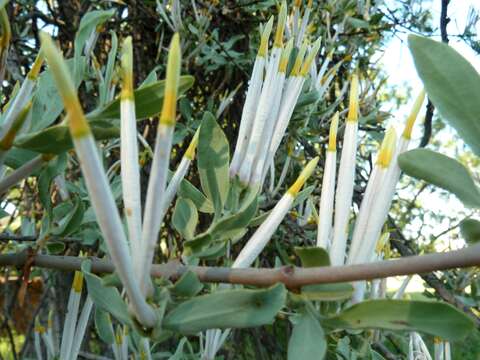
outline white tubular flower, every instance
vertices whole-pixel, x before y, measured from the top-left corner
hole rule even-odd
[[[163,202],[159,200],[164,198],[167,177],[171,150],[173,133],[176,119],[176,106],[181,63],[181,56],[179,36],[177,32],[172,39],[168,59],[166,81],[165,95],[157,133],[156,143],[152,166],[151,176],[148,184],[142,233],[142,252],[139,262],[141,270],[136,275],[140,282],[141,289],[146,296],[151,290],[150,273],[159,231],[163,220],[161,217]]]
[[[45,332],[45,328],[42,326],[37,318],[35,321],[34,334],[34,344],[35,352],[37,360],[43,360],[41,345],[40,338],[41,340],[41,335]]]
[[[294,3],[292,13],[292,37],[296,37],[299,31],[299,24],[300,12],[301,0],[295,0]]]
[[[387,198],[388,194],[388,190],[386,186],[386,177],[392,164],[392,160],[395,150],[397,140],[395,131],[392,127],[386,134],[377,160],[380,182],[373,191],[375,195],[372,200],[369,207],[366,211],[368,218],[366,225],[363,231],[363,236],[357,239],[357,242],[353,244],[349,253],[348,264],[354,264],[370,262],[378,239],[381,233],[382,227],[386,217],[385,210],[385,203],[390,204],[391,200]]]
[[[295,182],[278,202],[270,214],[248,241],[232,265],[233,268],[245,268],[251,266],[252,264],[265,247],[283,219],[290,209],[296,196],[303,186],[304,184],[314,171],[319,159],[317,156],[308,163]]]
[[[308,23],[311,11],[313,0],[309,0],[306,8],[303,15],[302,20],[298,34],[296,38],[295,45],[297,47],[299,47],[304,37]]]
[[[265,172],[267,167],[273,159],[276,152],[281,143],[283,137],[287,128],[302,89],[305,78],[309,71],[310,67],[320,48],[320,38],[313,44],[312,49],[305,60],[302,65],[303,55],[306,50],[306,44],[303,45],[298,54],[290,75],[287,81],[286,88],[282,97],[281,107],[273,134],[264,171]]]
[[[250,184],[253,168],[260,145],[265,125],[269,118],[272,114],[276,90],[274,86],[283,46],[283,35],[285,26],[286,14],[286,5],[283,1],[280,13],[274,41],[274,46],[268,64],[264,82],[262,88],[257,110],[249,137],[249,139],[245,155],[240,167],[239,174],[240,181],[245,184]]]
[[[3,136],[0,141],[0,173],[2,173],[5,159],[8,152],[12,147],[17,134],[18,134],[27,119],[32,105],[30,100],[25,107],[18,113],[17,118],[13,122],[8,130]]]
[[[60,52],[53,43],[49,35],[42,33],[41,37],[46,57],[54,79],[65,106],[71,135],[90,197],[98,223],[103,235],[116,270],[123,284],[131,304],[133,311],[140,323],[150,327],[155,324],[156,316],[153,310],[146,302],[141,293],[140,288],[134,277],[133,267],[127,242],[118,210],[104,171],[91,131],[82,109],[66,65]]]
[[[122,79],[123,81],[121,95],[121,133],[120,137],[121,147],[121,172],[124,212],[126,219],[132,256],[135,260],[140,252],[141,244],[141,230],[142,232],[141,207],[140,174],[138,151],[136,118],[133,85],[133,68],[132,41],[131,37],[127,37],[124,42],[121,60]]]
[[[42,50],[41,49],[36,58],[32,67],[23,82],[19,90],[14,99],[10,102],[3,121],[1,132],[1,137],[4,137],[5,135],[10,129],[15,120],[24,109],[31,100],[33,90],[36,84],[39,73],[43,64],[44,58]]]
[[[355,168],[357,145],[358,117],[358,78],[355,73],[352,77],[350,93],[349,110],[346,123],[340,164],[339,168],[338,181],[335,198],[334,234],[332,244],[330,250],[330,258],[333,265],[343,265],[344,263],[349,219],[352,200],[355,174]]]
[[[74,277],[73,283],[71,289],[67,307],[67,311],[62,334],[62,338],[60,350],[60,360],[68,360],[72,358],[70,356],[75,334],[75,328],[77,320],[78,313],[81,295],[83,284],[83,275],[80,271],[76,271]]]
[[[248,143],[248,139],[251,133],[252,126],[257,109],[263,82],[263,74],[266,63],[266,59],[268,51],[268,42],[273,24],[273,17],[271,17],[264,29],[261,39],[261,41],[249,84],[242,114],[237,142],[230,166],[230,176],[233,177],[237,174],[245,153]]]
[[[273,83],[272,90],[274,91],[273,98],[272,111],[266,121],[258,148],[257,155],[256,153],[252,177],[250,182],[254,187],[261,184],[264,171],[265,164],[275,125],[278,116],[285,80],[285,74],[289,59],[293,46],[293,41],[290,40],[283,51],[276,76]]]
[[[93,307],[93,301],[91,297],[87,296],[80,315],[75,331],[75,335],[74,337],[70,355],[69,359],[77,359],[80,349],[85,333],[88,323],[89,318]]]
[[[339,118],[339,113],[337,112],[331,120],[328,148],[327,146],[325,164],[322,183],[319,211],[317,239],[317,246],[328,249],[330,245],[330,236],[332,225],[333,208],[335,188],[336,164],[336,141]]]
[[[360,250],[360,247],[365,247],[365,235],[373,207],[377,199],[380,189],[386,186],[386,177],[391,167],[390,165],[396,141],[396,134],[394,129],[392,126],[386,133],[383,141],[378,153],[377,161],[371,174],[362,200],[359,213],[356,220],[347,262],[349,264],[355,263],[356,255]],[[370,258],[366,259],[361,259],[361,261],[370,261]]]

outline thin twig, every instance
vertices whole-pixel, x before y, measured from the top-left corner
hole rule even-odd
[[[257,286],[268,286],[280,282],[291,288],[298,288],[309,284],[332,283],[368,280],[404,275],[423,274],[435,271],[476,266],[480,266],[480,243],[467,248],[448,252],[406,257],[398,259],[381,261],[356,265],[303,268],[292,266],[286,266],[278,268],[237,268],[198,266],[186,266],[177,261],[171,261],[165,264],[154,265],[151,272],[152,276],[169,278],[175,280],[188,271],[194,272],[202,282],[241,284]],[[33,266],[68,271],[79,270],[85,258],[66,256],[37,255],[29,258],[33,260]],[[0,266],[13,266],[20,267],[29,259],[28,253],[24,251],[20,253],[0,255]],[[92,257],[92,271],[96,273],[111,273],[114,269],[112,263],[108,261]]]

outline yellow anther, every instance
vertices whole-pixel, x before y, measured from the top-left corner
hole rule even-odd
[[[313,159],[309,161],[309,162],[302,171],[297,179],[293,185],[289,188],[287,192],[291,195],[295,197],[301,189],[310,176],[312,175],[319,160],[318,156]]]
[[[269,39],[273,26],[274,17],[272,15],[269,20],[265,26],[262,33],[261,40],[258,52],[258,56],[261,57],[266,57],[268,50],[268,43]]]
[[[413,127],[414,124],[419,113],[425,98],[425,91],[423,88],[422,90],[418,96],[412,108],[411,112],[406,121],[405,127],[402,136],[406,139],[410,139]]]
[[[349,108],[347,117],[347,121],[357,121],[358,119],[359,105],[359,85],[358,78],[357,74],[354,73],[352,76],[350,89],[349,104]]]
[[[376,164],[386,169],[390,164],[394,154],[397,140],[396,132],[394,128],[390,127],[387,131],[385,135],[379,150],[378,158]]]
[[[171,126],[174,126],[176,114],[176,106],[181,64],[181,58],[180,41],[178,33],[175,33],[172,39],[169,52],[167,65],[165,93],[164,98],[162,111],[160,119],[160,124]]]
[[[287,14],[287,8],[285,0],[284,2],[283,0],[280,10],[277,27],[275,35],[274,43],[273,47],[282,47],[283,43],[283,36],[286,22]]]
[[[331,121],[330,129],[329,134],[329,141],[327,150],[330,151],[335,152],[336,150],[336,142],[337,134],[339,119],[339,112],[337,111],[333,117]]]

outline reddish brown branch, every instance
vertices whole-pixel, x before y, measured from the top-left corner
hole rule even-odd
[[[261,268],[234,269],[222,267],[186,266],[174,261],[165,264],[155,265],[152,270],[152,276],[169,278],[175,280],[188,270],[194,271],[202,282],[216,282],[261,286],[268,286],[280,282],[291,288],[296,288],[310,284],[346,282],[362,280],[368,280],[393,276],[428,273],[434,271],[468,267],[480,265],[480,244],[460,250],[389,260],[357,265],[304,268],[286,266],[273,269]],[[67,271],[79,270],[83,259],[76,257],[62,256],[36,255],[33,260],[34,266]],[[8,254],[0,255],[0,266],[13,266],[20,267],[27,261],[28,257],[26,252],[15,254]],[[98,273],[109,273],[113,272],[113,266],[109,261],[91,257],[92,263],[92,271]]]

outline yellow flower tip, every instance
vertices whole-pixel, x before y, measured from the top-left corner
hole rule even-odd
[[[77,96],[76,89],[74,85],[65,62],[61,53],[55,45],[49,35],[44,32],[40,32],[40,38],[42,43],[42,47],[49,66],[58,90],[64,103],[69,123],[71,133],[73,138],[80,138],[90,134],[90,128],[87,122]]]
[[[115,339],[117,345],[121,345],[123,342],[123,336],[121,328],[118,326],[116,330]]]
[[[307,4],[307,8],[311,9],[313,5],[313,0],[309,0]]]
[[[188,159],[191,160],[193,160],[195,156],[195,151],[198,144],[198,142],[200,127],[195,133],[186,151],[184,156]]]
[[[301,46],[298,53],[291,71],[291,76],[298,76],[300,73],[301,68],[304,57],[307,50],[308,44],[309,43],[305,40]]]
[[[74,278],[72,286],[72,289],[77,293],[81,293],[83,285],[83,275],[81,272],[77,271],[75,271]]]
[[[294,7],[299,8],[301,5],[301,0],[295,0],[294,3]]]
[[[337,134],[339,119],[339,112],[337,111],[332,119],[330,127],[329,136],[328,151],[336,152],[336,142]]]
[[[424,88],[417,97],[415,102],[412,108],[411,112],[406,121],[405,127],[402,136],[406,139],[410,139],[413,128],[413,126],[417,118],[425,98],[426,94]]]
[[[434,344],[440,344],[442,343],[442,339],[438,337],[434,337],[433,342],[434,340]]]
[[[359,104],[359,84],[358,75],[354,73],[352,76],[350,90],[349,104],[349,108],[347,117],[347,121],[354,121],[354,122],[358,120]]]
[[[122,99],[126,99],[133,100],[133,60],[132,39],[130,35],[124,40],[123,44],[121,60],[122,87],[121,96]]]
[[[258,56],[261,57],[266,57],[268,50],[268,43],[269,39],[273,26],[274,17],[272,15],[269,20],[264,27],[258,52]]]
[[[21,110],[17,117],[13,122],[10,128],[1,140],[0,143],[0,149],[4,151],[11,149],[16,136],[18,132],[21,128],[25,122],[30,111],[32,104],[30,100],[25,107]]]
[[[302,171],[297,179],[293,185],[289,188],[288,193],[294,197],[296,196],[310,176],[312,175],[318,163],[319,159],[319,157],[318,156],[313,159],[308,162],[308,163]]]
[[[288,64],[291,52],[293,48],[293,38],[287,42],[287,43],[284,49],[283,48],[282,54],[280,60],[279,67],[278,71],[282,73],[286,73],[286,71]]]
[[[305,76],[309,73],[310,67],[316,56],[320,48],[321,44],[321,40],[320,38],[315,41],[315,42],[312,47],[312,49],[306,59],[301,69],[300,74],[301,76]]]
[[[380,147],[378,156],[377,160],[377,164],[384,168],[388,168],[392,160],[396,145],[397,139],[396,132],[394,128],[390,127],[387,131]]]
[[[44,55],[42,49],[40,49],[40,51],[35,60],[27,76],[28,78],[32,80],[36,80],[39,74],[44,61]]]
[[[280,10],[277,27],[275,35],[274,43],[273,47],[282,47],[283,43],[283,36],[286,23],[287,15],[287,6],[285,1],[283,1]]]
[[[172,39],[169,52],[167,65],[165,93],[162,111],[160,119],[160,123],[169,126],[174,126],[176,113],[176,105],[179,81],[180,77],[181,57],[180,41],[178,33],[175,33]]]
[[[386,232],[382,234],[378,240],[376,246],[376,252],[377,254],[381,254],[383,252],[387,245],[389,240],[390,234],[389,232]]]

